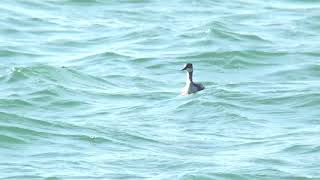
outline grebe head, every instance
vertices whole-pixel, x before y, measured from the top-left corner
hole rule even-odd
[[[185,64],[183,69],[182,70],[182,71],[185,70],[189,72],[193,72],[193,65],[190,63],[186,63],[188,64]]]

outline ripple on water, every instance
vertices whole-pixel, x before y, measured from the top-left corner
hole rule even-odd
[[[0,179],[238,179],[319,179],[319,112],[319,75],[318,57],[319,3],[312,1],[284,1],[272,3],[254,0],[249,2],[239,1],[193,1],[123,0],[119,1],[83,0],[38,1],[30,0],[16,1],[3,0],[0,6],[0,129]],[[195,64],[195,80],[204,84],[205,90],[189,96],[180,96],[179,92],[186,79],[179,68],[188,61]]]

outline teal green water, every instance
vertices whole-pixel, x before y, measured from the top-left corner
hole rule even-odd
[[[171,1],[147,0],[2,0],[0,6],[0,179],[115,179],[248,180],[272,180],[276,179],[295,180],[320,179],[320,2],[311,0],[248,1],[238,0],[229,1],[215,0],[175,0]],[[194,63],[194,80],[203,83],[207,89],[196,94],[185,97],[178,95],[185,82],[185,74],[179,71],[186,62]]]

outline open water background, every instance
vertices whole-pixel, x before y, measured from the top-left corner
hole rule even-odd
[[[272,180],[276,179],[295,180],[320,179],[320,1],[312,0],[235,0],[229,1],[215,0],[43,0],[1,0],[0,7],[0,179],[150,179],[217,180]],[[196,94],[185,97],[179,95],[180,89],[184,86],[185,74],[179,71],[186,62],[194,63],[194,80],[203,83],[207,89]]]

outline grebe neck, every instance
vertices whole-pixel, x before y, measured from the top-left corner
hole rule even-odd
[[[188,83],[192,83],[193,81],[193,71],[191,72],[187,72],[187,78],[186,82]]]

